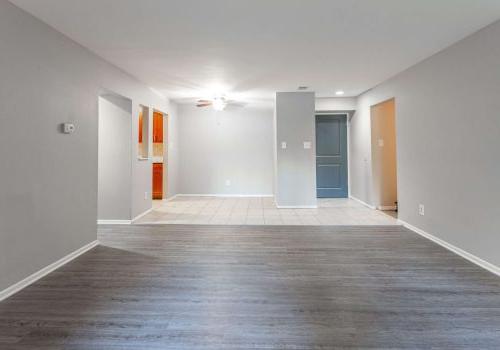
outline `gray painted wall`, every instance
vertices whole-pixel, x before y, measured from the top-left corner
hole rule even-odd
[[[273,110],[268,108],[255,108],[249,107],[241,108],[229,107],[221,112],[217,112],[210,108],[199,108],[189,105],[178,105],[178,112],[179,119],[180,161],[179,179],[180,183],[180,193],[187,194],[268,195],[273,194],[273,159],[272,155],[273,143]],[[230,186],[226,185],[226,180],[231,181]]]
[[[334,97],[332,98],[316,98],[315,104],[315,108],[317,112],[332,111],[352,111],[356,109],[357,103],[357,97]]]
[[[131,100],[108,94],[99,97],[99,104],[98,117],[99,121],[98,142],[98,220],[129,220],[131,215],[131,154],[130,149],[131,145],[132,105]]]
[[[500,171],[499,153],[500,147],[500,69],[500,21],[488,27],[402,73],[361,96],[358,101],[357,111],[351,121],[351,194],[368,203],[373,203],[370,164],[370,106],[393,97],[396,98],[398,189],[401,219],[493,264],[500,266],[499,246],[500,206],[498,202]],[[425,216],[418,215],[418,204],[425,204]]]
[[[164,140],[164,156],[166,153],[167,157],[166,169],[164,164],[164,198],[169,198],[179,193],[180,184],[179,181],[179,164],[180,160],[179,155],[179,142],[178,138],[179,130],[179,125],[178,108],[177,104],[170,102],[169,111],[167,121],[167,126],[164,122],[164,132],[166,143]]]
[[[315,95],[311,92],[277,92],[276,96],[275,117],[275,194],[277,206],[302,206],[306,207],[315,206],[317,202],[316,197],[315,134]],[[304,149],[303,142],[311,142],[311,149]],[[287,149],[280,148],[282,141],[287,143]]]
[[[98,96],[110,91],[131,99],[133,104],[132,117],[138,119],[138,104],[144,104],[168,112],[169,104],[138,81],[8,2],[0,0],[0,160],[2,165],[0,187],[0,291],[88,243],[96,239],[98,171]],[[143,192],[151,189],[151,161],[139,164],[134,157],[132,162],[133,186],[145,186],[134,192],[131,201],[135,213],[145,210],[151,206],[151,199],[144,199]],[[59,123],[70,121],[76,123],[76,132],[70,136],[59,133]],[[137,122],[132,123],[132,135],[137,135]]]

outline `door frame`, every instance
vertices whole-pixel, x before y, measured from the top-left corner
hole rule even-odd
[[[351,178],[350,165],[351,167],[350,158],[350,120],[354,112],[355,111],[315,111],[314,118],[315,127],[314,128],[314,134],[314,140],[316,146],[316,132],[315,134],[316,126],[316,116],[327,116],[329,115],[334,116],[345,116],[346,120],[347,136],[346,140],[347,146],[347,174],[348,198],[351,198]],[[315,147],[315,161],[316,162],[317,152]],[[315,164],[315,170],[316,168],[316,163]],[[316,192],[316,187],[315,190]]]
[[[373,128],[373,114],[372,112],[374,107],[384,104],[388,102],[393,101],[394,107],[394,122],[395,140],[396,170],[396,203],[400,204],[399,203],[399,183],[400,179],[399,172],[398,141],[397,112],[397,101],[395,96],[388,98],[372,104],[370,104],[370,156],[371,188],[373,202],[377,200],[375,197],[375,191],[373,171],[373,151],[372,136]],[[396,210],[397,213],[398,205],[392,206],[377,206],[376,203],[373,203],[373,208],[380,211],[397,209]]]

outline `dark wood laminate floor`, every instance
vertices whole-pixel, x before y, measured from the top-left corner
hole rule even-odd
[[[0,349],[69,349],[74,350],[113,349],[324,349],[347,348],[410,349],[500,349],[500,279],[436,245],[401,227],[197,226],[102,226],[99,231],[101,245],[0,304]]]

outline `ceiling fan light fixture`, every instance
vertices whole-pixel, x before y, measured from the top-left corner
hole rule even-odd
[[[227,104],[224,98],[218,97],[213,100],[212,105],[214,109],[214,110],[219,111],[223,111],[225,108]]]

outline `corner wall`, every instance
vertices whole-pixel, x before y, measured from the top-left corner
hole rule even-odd
[[[276,92],[275,129],[275,198],[278,207],[313,207],[317,206],[316,191],[315,121],[315,95],[311,92]],[[310,147],[306,149],[304,143],[308,142]],[[284,141],[286,145],[286,149],[281,146]]]
[[[351,195],[373,205],[370,145],[370,106],[395,97],[396,109],[399,214],[400,219],[499,267],[500,265],[499,245],[500,209],[498,202],[499,193],[500,165],[498,153],[500,148],[500,101],[499,97],[500,75],[500,21],[488,27],[400,74],[359,97],[356,113],[351,121],[350,148],[351,176]],[[425,204],[425,216],[418,215],[418,204]]]
[[[179,165],[180,161],[179,153],[180,154],[179,136],[179,122],[178,105],[170,100],[168,111],[169,109],[168,118],[168,125],[165,131],[165,123],[164,126],[164,130],[167,134],[164,140],[166,140],[164,154],[167,154],[167,165],[166,169],[167,175],[164,179],[164,188],[166,188],[165,199],[172,197],[179,193],[180,187]]]
[[[130,220],[131,212],[131,155],[130,151],[132,116],[132,102],[124,98],[108,94],[99,97],[98,118],[98,220]]]

